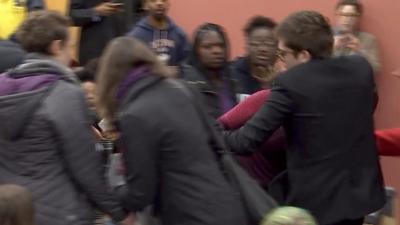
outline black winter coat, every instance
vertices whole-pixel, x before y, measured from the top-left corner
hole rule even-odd
[[[162,224],[173,225],[246,225],[244,213],[239,196],[234,191],[221,171],[215,155],[209,142],[209,136],[194,106],[189,98],[178,88],[167,79],[150,75],[135,83],[123,101],[118,122],[122,135],[127,173],[127,192],[123,197],[126,208],[137,211],[153,204],[160,214]]]
[[[186,81],[187,84],[193,89],[201,93],[201,99],[202,103],[205,107],[205,109],[215,120],[225,112],[221,105],[221,100],[218,91],[219,91],[217,86],[212,84],[211,81],[204,73],[194,66],[186,64],[182,64],[180,68],[180,78]],[[228,94],[230,99],[233,104],[232,107],[237,103],[236,99],[236,95],[235,91],[236,87],[235,81],[231,77],[231,71],[229,66],[224,72],[222,76],[222,82],[226,85]]]

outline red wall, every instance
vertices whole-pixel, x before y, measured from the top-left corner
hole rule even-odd
[[[170,0],[172,5],[170,14],[175,20],[180,25],[191,35],[194,29],[202,23],[207,22],[217,23],[223,25],[226,29],[230,38],[232,47],[232,55],[235,56],[241,55],[244,51],[244,42],[242,29],[248,19],[255,15],[262,15],[271,17],[279,21],[291,12],[299,10],[310,9],[319,11],[333,20],[334,18],[334,12],[335,0],[219,0]],[[382,128],[400,126],[400,78],[394,76],[396,70],[400,74],[400,49],[399,45],[400,37],[400,31],[399,27],[400,19],[400,0],[362,0],[365,7],[365,13],[362,25],[363,29],[372,33],[377,37],[380,45],[383,68],[377,79],[380,97],[380,102],[376,114],[376,128]],[[387,185],[395,186],[398,191],[400,191],[400,177],[396,175],[400,170],[400,159],[384,158],[382,160],[385,177]]]

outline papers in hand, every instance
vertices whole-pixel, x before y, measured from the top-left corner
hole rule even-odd
[[[122,167],[122,154],[120,153],[113,153],[115,154],[110,154],[110,158],[109,163],[110,161],[109,168],[107,175],[109,182],[110,186],[114,188],[115,187],[123,185],[126,183],[125,180]]]
[[[236,95],[237,101],[237,102],[241,102],[246,99],[246,98],[250,96],[249,94],[238,94]]]

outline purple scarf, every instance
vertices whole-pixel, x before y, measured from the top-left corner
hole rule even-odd
[[[230,87],[227,81],[223,80],[223,83],[220,88],[218,92],[218,94],[220,101],[220,105],[222,109],[223,113],[225,113],[227,112],[235,106],[235,103],[231,96],[231,92]]]
[[[132,86],[139,80],[149,74],[149,68],[146,66],[141,66],[141,67],[131,70],[128,75],[120,84],[118,88],[117,95],[116,97],[119,104],[121,103],[123,99],[126,95]]]
[[[37,90],[43,87],[49,86],[55,82],[56,81],[60,79],[60,76],[48,74],[33,76],[28,76],[21,78],[15,79],[10,77],[9,78],[7,74],[2,74],[0,77],[0,96],[3,96],[17,94],[32,91]]]

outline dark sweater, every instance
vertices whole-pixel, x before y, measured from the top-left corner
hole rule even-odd
[[[265,142],[261,148],[251,155],[237,156],[236,158],[244,169],[266,189],[268,185],[275,177],[286,169],[285,149],[286,145],[284,133],[282,128],[275,132],[272,138]],[[219,118],[219,120],[223,125],[225,129],[232,130],[238,129],[250,119],[261,107],[264,102],[268,99],[270,92],[269,90],[263,90],[252,95]]]

